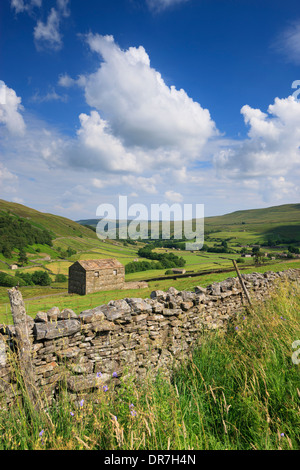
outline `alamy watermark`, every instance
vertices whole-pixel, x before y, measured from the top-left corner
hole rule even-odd
[[[300,101],[300,99],[298,97],[300,94],[300,80],[296,80],[294,81],[293,81],[292,85],[292,89],[296,89],[292,95],[297,100],[295,101]]]
[[[102,204],[97,207],[96,216],[100,218],[96,230],[97,234],[100,239],[127,239],[136,240],[141,239],[145,240],[150,239],[155,240],[159,239],[166,240],[172,239],[185,241],[185,250],[198,250],[203,247],[204,239],[204,204],[183,204],[175,203],[171,205],[164,203],[160,204],[152,203],[149,211],[146,205],[137,203],[128,206],[127,196],[119,196],[119,204],[118,211],[113,204]]]
[[[292,355],[292,360],[293,364],[297,364],[296,365],[300,364],[300,340],[297,340],[293,342],[292,347],[293,349],[297,349],[295,348],[299,347]]]

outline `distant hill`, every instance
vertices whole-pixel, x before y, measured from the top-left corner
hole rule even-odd
[[[221,225],[219,226],[241,224],[244,222],[248,224],[280,224],[284,222],[289,223],[296,223],[300,224],[300,204],[285,204],[287,205],[273,206],[268,208],[258,209],[254,209],[237,211],[223,215],[210,217],[205,218],[205,223],[209,225]]]
[[[221,231],[238,231],[255,232],[261,234],[267,239],[292,239],[300,241],[300,204],[285,204],[287,205],[273,206],[268,208],[247,210],[238,211],[220,216],[210,217],[205,218],[205,232],[220,230]]]
[[[212,232],[237,232],[256,233],[262,235],[266,240],[280,238],[300,241],[300,204],[288,204],[286,205],[274,206],[267,208],[237,211],[223,215],[210,217],[205,217],[205,233],[208,234]],[[48,230],[55,238],[64,237],[79,237],[97,239],[97,234],[85,225],[96,226],[100,219],[80,220],[76,222],[63,217],[38,211],[20,204],[5,201],[0,199],[0,213],[10,213],[26,219],[35,226],[39,228]],[[120,225],[124,225],[124,221],[120,221]]]
[[[261,235],[266,239],[287,239],[300,241],[300,204],[285,204],[287,205],[273,206],[268,208],[244,210],[234,212],[219,216],[205,217],[205,233],[221,231],[232,232],[254,232]],[[78,220],[78,223],[84,226],[89,225],[96,228],[99,219]]]
[[[97,238],[96,233],[82,225],[69,219],[59,216],[51,214],[40,212],[36,210],[17,203],[10,202],[0,199],[0,213],[9,213],[26,219],[33,225],[38,228],[48,230],[55,238],[62,237],[78,237]]]

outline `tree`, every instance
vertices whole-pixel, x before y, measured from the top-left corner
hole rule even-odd
[[[22,248],[19,253],[18,260],[18,264],[20,264],[22,266],[26,265],[28,263],[28,259],[26,254],[24,250]]]
[[[32,275],[32,280],[35,285],[47,286],[51,284],[51,279],[49,275],[46,271],[35,271]]]
[[[254,260],[254,264],[261,264],[259,263],[264,262],[264,256],[262,252],[258,251],[256,252],[255,253],[253,258]]]
[[[252,250],[252,254],[254,255],[260,252],[260,246],[253,246]]]
[[[12,256],[12,254],[10,246],[6,243],[5,242],[2,246],[2,250],[1,250],[4,257],[10,259]]]
[[[65,282],[67,281],[67,277],[63,274],[57,274],[55,278],[55,282]]]

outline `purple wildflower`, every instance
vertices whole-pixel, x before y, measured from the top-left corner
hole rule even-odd
[[[105,384],[103,387],[103,391],[106,392],[108,391],[108,388]]]
[[[97,379],[98,378],[102,377],[102,373],[100,372],[99,371],[96,375]]]
[[[42,429],[39,434],[39,435],[41,438],[41,444],[44,445],[44,441],[42,437],[43,433],[44,435],[44,430]]]
[[[129,406],[129,408],[134,408],[134,405],[131,403]]]
[[[136,411],[132,409],[131,412],[131,414],[134,418],[137,414]]]
[[[84,399],[82,399],[79,403],[80,407],[82,407],[84,403]]]
[[[73,416],[74,416],[74,414],[71,410],[70,415]]]
[[[279,434],[282,436],[280,437],[284,437],[284,433]]]
[[[116,378],[117,376],[118,378],[117,372],[113,372],[112,376]]]
[[[238,326],[237,327],[236,325],[235,330],[238,330]]]

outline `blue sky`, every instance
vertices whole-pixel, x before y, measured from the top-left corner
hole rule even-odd
[[[0,7],[0,198],[21,203],[45,212],[56,213],[76,220],[95,217],[97,206],[103,203],[117,204],[119,194],[128,196],[129,204],[175,203],[204,204],[206,217],[238,210],[299,202],[300,103],[291,84],[300,78],[300,7],[298,1],[263,0],[2,0]]]

